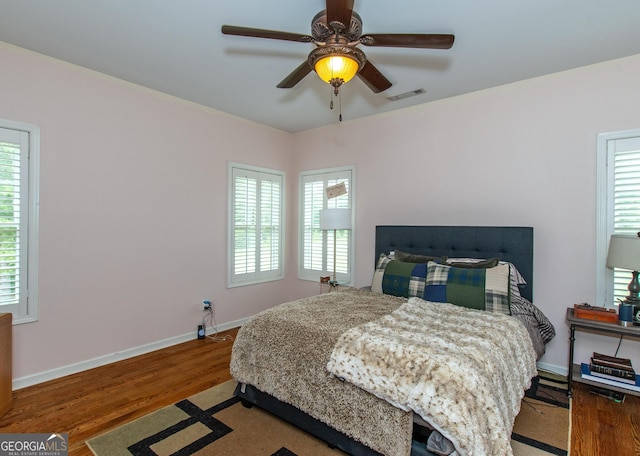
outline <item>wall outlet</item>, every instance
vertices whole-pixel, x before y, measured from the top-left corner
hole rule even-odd
[[[202,303],[202,310],[205,311],[209,310],[212,308],[212,304],[210,300],[203,300]]]

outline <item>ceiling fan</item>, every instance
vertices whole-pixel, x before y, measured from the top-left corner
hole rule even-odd
[[[313,70],[326,82],[334,87],[334,93],[338,95],[340,86],[356,75],[374,92],[378,93],[390,88],[392,84],[366,57],[363,51],[358,48],[358,44],[375,47],[393,47],[439,49],[450,49],[454,42],[454,35],[442,34],[362,34],[362,19],[353,9],[354,0],[326,0],[326,9],[316,14],[311,23],[311,35],[227,25],[223,25],[221,30],[223,34],[309,43],[314,43],[316,47],[303,62],[277,85],[278,88],[292,88]]]

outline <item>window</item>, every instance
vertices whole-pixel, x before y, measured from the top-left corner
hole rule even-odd
[[[231,287],[282,279],[284,275],[283,258],[284,176],[283,172],[231,163],[229,167],[230,196],[229,241],[229,263],[228,286]]]
[[[12,312],[14,323],[23,323],[38,320],[37,272],[38,268],[37,242],[38,236],[38,182],[39,160],[39,127],[31,125],[0,120],[0,312]]]
[[[318,282],[321,276],[333,276],[333,232],[324,231],[320,230],[319,213],[321,209],[341,208],[352,209],[352,230],[336,230],[336,275],[338,283],[347,284],[352,283],[353,245],[353,207],[354,171],[353,167],[346,167],[304,172],[300,174],[300,212],[299,237],[300,241],[299,252],[299,278]],[[339,196],[328,199],[326,193],[326,188],[345,183],[346,193]]]
[[[602,134],[598,136],[597,178],[597,219],[596,260],[598,267],[596,281],[596,297],[598,302],[610,307],[629,294],[627,287],[631,279],[631,271],[616,269],[612,271],[605,268],[609,239],[612,234],[636,235],[640,230],[640,129],[620,132]]]

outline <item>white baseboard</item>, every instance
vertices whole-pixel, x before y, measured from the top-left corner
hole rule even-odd
[[[62,377],[105,365],[168,347],[194,339],[195,334],[191,331],[190,333],[154,342],[122,351],[79,362],[69,365],[15,379],[12,382],[13,391],[19,389]],[[243,325],[250,318],[246,318],[219,325],[217,329],[220,332]],[[213,334],[213,328],[207,328],[206,334]]]
[[[537,365],[538,369],[549,372],[564,376],[568,376],[568,368],[566,367],[545,363],[538,363]]]
[[[191,331],[190,333],[166,339],[110,354],[54,369],[14,379],[12,385],[14,390],[20,389],[62,377],[105,365],[168,347],[194,339],[194,335]],[[568,368],[546,363],[537,363],[538,369],[566,376],[568,375]],[[250,317],[219,325],[217,329],[220,332],[233,328],[242,326]],[[209,335],[213,333],[213,328],[209,327],[206,332]]]

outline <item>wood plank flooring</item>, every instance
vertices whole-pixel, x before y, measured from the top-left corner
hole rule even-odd
[[[15,391],[13,409],[0,419],[0,433],[69,433],[69,456],[93,456],[84,442],[88,439],[168,405],[230,379],[229,364],[233,340],[215,342],[210,339],[197,339],[161,350]],[[235,336],[237,329],[221,332],[220,336]]]
[[[623,403],[617,403],[605,398],[590,394],[588,385],[574,382],[574,391],[572,403],[572,437],[571,442],[572,456],[640,456],[640,397],[627,395]]]
[[[13,409],[0,419],[0,433],[56,432],[69,434],[69,456],[92,456],[91,452],[84,443],[87,439],[210,387],[230,379],[229,364],[232,341],[215,342],[209,339],[191,341],[158,351],[15,391]],[[583,384],[575,384],[573,410],[572,456],[640,456],[640,397],[628,396],[622,405],[590,394]],[[219,334],[235,336],[237,329]]]

